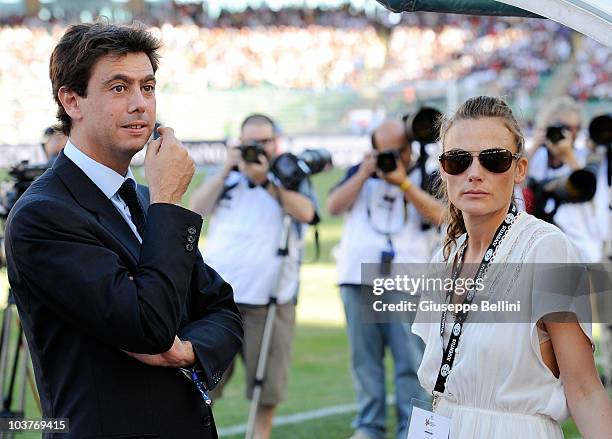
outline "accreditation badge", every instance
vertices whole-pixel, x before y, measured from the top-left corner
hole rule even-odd
[[[451,419],[435,413],[429,410],[432,404],[414,399],[412,401],[412,412],[408,432],[407,439],[448,439],[450,434]]]

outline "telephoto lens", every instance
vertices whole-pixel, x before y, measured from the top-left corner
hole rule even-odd
[[[309,170],[309,175],[313,175],[323,171],[329,168],[333,167],[333,163],[331,155],[329,151],[320,147],[319,149],[308,149],[302,152],[298,157],[301,160],[308,166]]]
[[[603,114],[592,119],[589,125],[589,135],[593,142],[597,145],[601,145],[608,146],[612,145],[612,119],[611,115],[607,114]]]
[[[413,114],[407,114],[402,117],[405,126],[407,138],[412,141],[413,140],[417,141],[423,144],[427,144],[437,142],[439,135],[439,124],[438,122],[442,114],[441,112],[434,108],[430,107],[423,107]]]
[[[326,149],[308,149],[297,156],[291,153],[284,153],[275,158],[271,165],[271,171],[278,179],[282,185],[287,189],[297,191],[303,180],[309,176],[316,174],[333,166],[331,155]]]

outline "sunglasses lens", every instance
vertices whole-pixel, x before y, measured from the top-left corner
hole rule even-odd
[[[468,152],[464,151],[452,151],[444,154],[441,158],[441,163],[443,170],[447,173],[451,175],[456,175],[460,174],[466,170],[470,165],[472,161],[472,156]]]
[[[484,150],[479,155],[479,160],[482,166],[489,171],[495,173],[502,173],[507,171],[510,167],[512,163],[513,159],[512,153],[507,150]]]

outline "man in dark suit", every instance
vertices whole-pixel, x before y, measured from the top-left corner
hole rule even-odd
[[[130,161],[149,139],[155,123],[155,73],[158,63],[159,42],[142,28],[95,23],[71,26],[54,49],[50,64],[50,76],[62,131],[70,138],[51,169],[35,181],[10,212],[6,236],[9,279],[30,348],[45,418],[69,418],[70,433],[56,436],[63,438],[217,438],[206,390],[214,387],[242,344],[243,329],[230,286],[203,262],[197,249],[202,217],[178,205],[194,173],[194,164],[170,128],[159,128],[160,138],[148,143],[144,168],[149,187],[137,186],[129,168]]]

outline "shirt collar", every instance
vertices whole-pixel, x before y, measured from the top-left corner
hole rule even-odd
[[[69,139],[64,148],[64,154],[80,168],[105,195],[109,199],[115,195],[125,180],[131,179],[136,186],[134,175],[129,167],[125,177],[115,171],[91,158],[84,153],[77,147]]]

